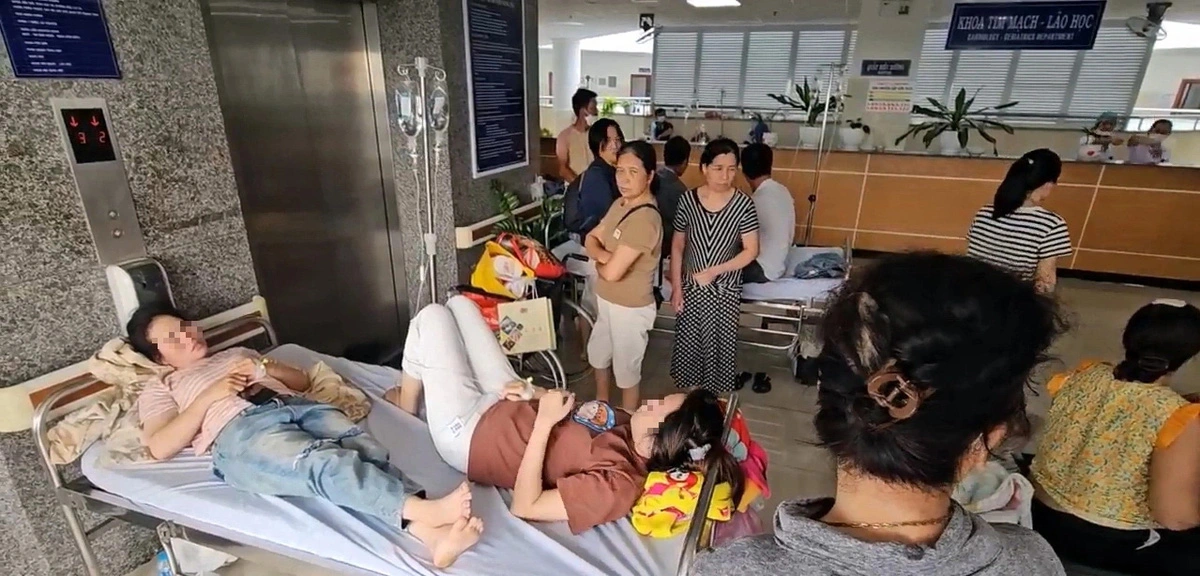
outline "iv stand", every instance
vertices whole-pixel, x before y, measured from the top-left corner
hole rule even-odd
[[[818,189],[821,177],[823,160],[823,154],[827,137],[827,127],[829,122],[830,106],[834,99],[835,86],[841,87],[841,77],[844,72],[845,64],[841,63],[831,63],[822,67],[828,66],[829,70],[826,88],[823,95],[825,110],[822,115],[821,130],[815,157],[815,162],[813,180],[808,198],[809,208],[806,220],[803,242],[803,246],[810,246],[818,197]],[[840,123],[841,105],[836,105],[834,124]],[[832,152],[833,142],[830,138],[829,152]],[[839,92],[837,99],[843,97]]]
[[[427,274],[430,302],[436,304],[438,291],[436,261],[436,236],[434,232],[435,206],[433,201],[434,189],[432,155],[437,155],[440,162],[441,148],[445,143],[445,134],[448,123],[445,89],[446,71],[429,64],[427,58],[417,56],[413,66],[401,66],[396,69],[404,80],[403,87],[411,92],[411,71],[415,70],[417,76],[416,85],[417,92],[415,105],[400,106],[401,96],[397,93],[399,119],[401,131],[408,139],[409,155],[413,164],[414,178],[424,195],[425,211],[425,220],[422,232],[422,240],[426,261],[423,266],[422,282]],[[431,76],[435,83],[435,91],[440,90],[444,93],[430,104],[427,82]],[[424,154],[419,154],[417,144],[413,139],[420,135],[420,147]],[[436,142],[431,146],[430,131],[435,132]],[[423,186],[417,173],[420,168],[424,174]]]

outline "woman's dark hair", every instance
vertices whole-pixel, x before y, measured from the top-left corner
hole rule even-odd
[[[624,140],[623,132],[619,124],[610,118],[602,118],[591,125],[588,132],[588,140],[589,148],[595,158],[599,158],[601,148],[608,139],[608,129],[612,127],[616,128],[619,139]]]
[[[919,252],[884,256],[848,281],[838,292],[824,316],[820,330],[823,349],[815,360],[819,383],[815,424],[820,443],[831,451],[840,465],[888,482],[925,488],[947,488],[957,481],[962,460],[982,437],[987,450],[987,434],[1004,424],[1010,436],[1026,435],[1029,424],[1025,414],[1025,390],[1032,370],[1047,358],[1047,349],[1065,327],[1054,300],[1038,293],[1034,286],[984,262],[964,256]],[[905,403],[896,403],[895,393],[904,384],[914,394]],[[869,392],[868,381],[895,385]],[[874,377],[890,373],[904,380],[900,382]],[[902,408],[915,409],[908,416]]]
[[[737,461],[723,443],[725,411],[715,393],[702,389],[696,389],[688,394],[679,408],[666,417],[655,433],[652,452],[647,464],[647,470],[664,472],[675,469],[683,469],[703,472],[713,463],[717,465],[718,481],[730,482],[734,502],[738,501],[742,495],[744,479]],[[701,448],[708,446],[703,462],[693,460],[691,450]]]
[[[742,170],[748,180],[752,180],[764,176],[770,176],[772,172],[773,156],[773,151],[768,145],[761,143],[753,143],[746,146],[742,153],[741,161],[742,163]]]
[[[1166,119],[1159,119],[1154,121],[1148,131],[1153,130],[1162,124],[1166,124],[1169,129],[1173,129],[1173,121]]]
[[[654,112],[655,116],[665,116],[667,111],[663,108],[656,108]]]
[[[1062,165],[1060,157],[1051,150],[1043,148],[1029,151],[1011,165],[1004,179],[999,186],[994,196],[992,217],[998,219],[1012,214],[1025,202],[1031,192],[1048,183],[1056,183],[1061,173]]]
[[[709,142],[703,150],[700,159],[700,166],[710,166],[719,155],[732,154],[735,161],[735,165],[740,163],[740,156],[738,144],[729,138],[718,138]]]
[[[655,174],[657,166],[657,153],[653,146],[647,142],[640,140],[635,140],[622,145],[617,154],[618,159],[626,154],[630,154],[636,157],[641,163],[647,174],[652,176]],[[651,178],[649,192],[653,195],[657,196],[658,190],[658,178]]]
[[[670,167],[678,166],[686,163],[690,157],[691,151],[691,145],[683,136],[672,136],[663,146],[664,165]]]
[[[143,305],[133,312],[126,326],[127,341],[135,351],[149,359],[156,362],[160,360],[160,354],[156,345],[148,339],[148,329],[153,320],[160,316],[167,316],[184,319],[178,311],[169,305],[155,302],[151,302]]]
[[[1200,308],[1179,301],[1162,301],[1143,306],[1131,316],[1124,330],[1122,341],[1126,356],[1114,369],[1113,376],[1121,381],[1151,383],[1176,370],[1200,352]]]

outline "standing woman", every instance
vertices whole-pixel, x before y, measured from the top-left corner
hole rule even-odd
[[[1060,157],[1051,150],[1043,148],[1031,151],[1015,161],[997,190],[992,204],[984,206],[976,214],[967,235],[969,255],[1013,272],[1025,281],[1033,281],[1040,293],[1054,292],[1057,280],[1057,259],[1072,253],[1066,222],[1062,217],[1040,205],[1056,186],[1062,167]]]
[[[680,200],[674,221],[674,235],[672,240],[670,277],[672,285],[671,303],[677,317],[671,372],[677,386],[683,388],[702,387],[716,393],[732,391],[736,388],[736,342],[742,282],[742,269],[755,260],[759,252],[758,221],[753,201],[734,187],[733,182],[739,167],[738,145],[728,138],[719,138],[707,144],[699,160],[705,184],[685,194]]]
[[[608,402],[610,386],[613,382],[622,390],[622,408],[632,413],[638,409],[642,362],[657,313],[653,291],[655,272],[659,263],[662,246],[663,225],[652,190],[657,162],[655,149],[644,140],[625,143],[617,153],[616,181],[620,196],[585,240],[586,253],[596,264],[597,319],[588,341],[588,361],[595,370],[598,401]]]

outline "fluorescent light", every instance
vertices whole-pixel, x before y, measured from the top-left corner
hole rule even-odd
[[[736,7],[741,5],[739,0],[687,0],[687,3],[692,6],[698,8],[711,8]]]
[[[571,26],[581,26],[585,25],[581,22],[575,21],[562,21],[558,22],[553,22],[552,25]]]

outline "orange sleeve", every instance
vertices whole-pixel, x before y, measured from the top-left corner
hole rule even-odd
[[[1057,374],[1050,379],[1047,384],[1047,389],[1051,397],[1055,397],[1066,382],[1073,376],[1097,364],[1097,361],[1084,361],[1074,370],[1070,372]]]
[[[1200,404],[1193,403],[1184,406],[1176,410],[1168,419],[1159,431],[1156,439],[1155,446],[1156,449],[1164,449],[1170,447],[1173,443],[1184,431],[1187,425],[1200,416]]]

